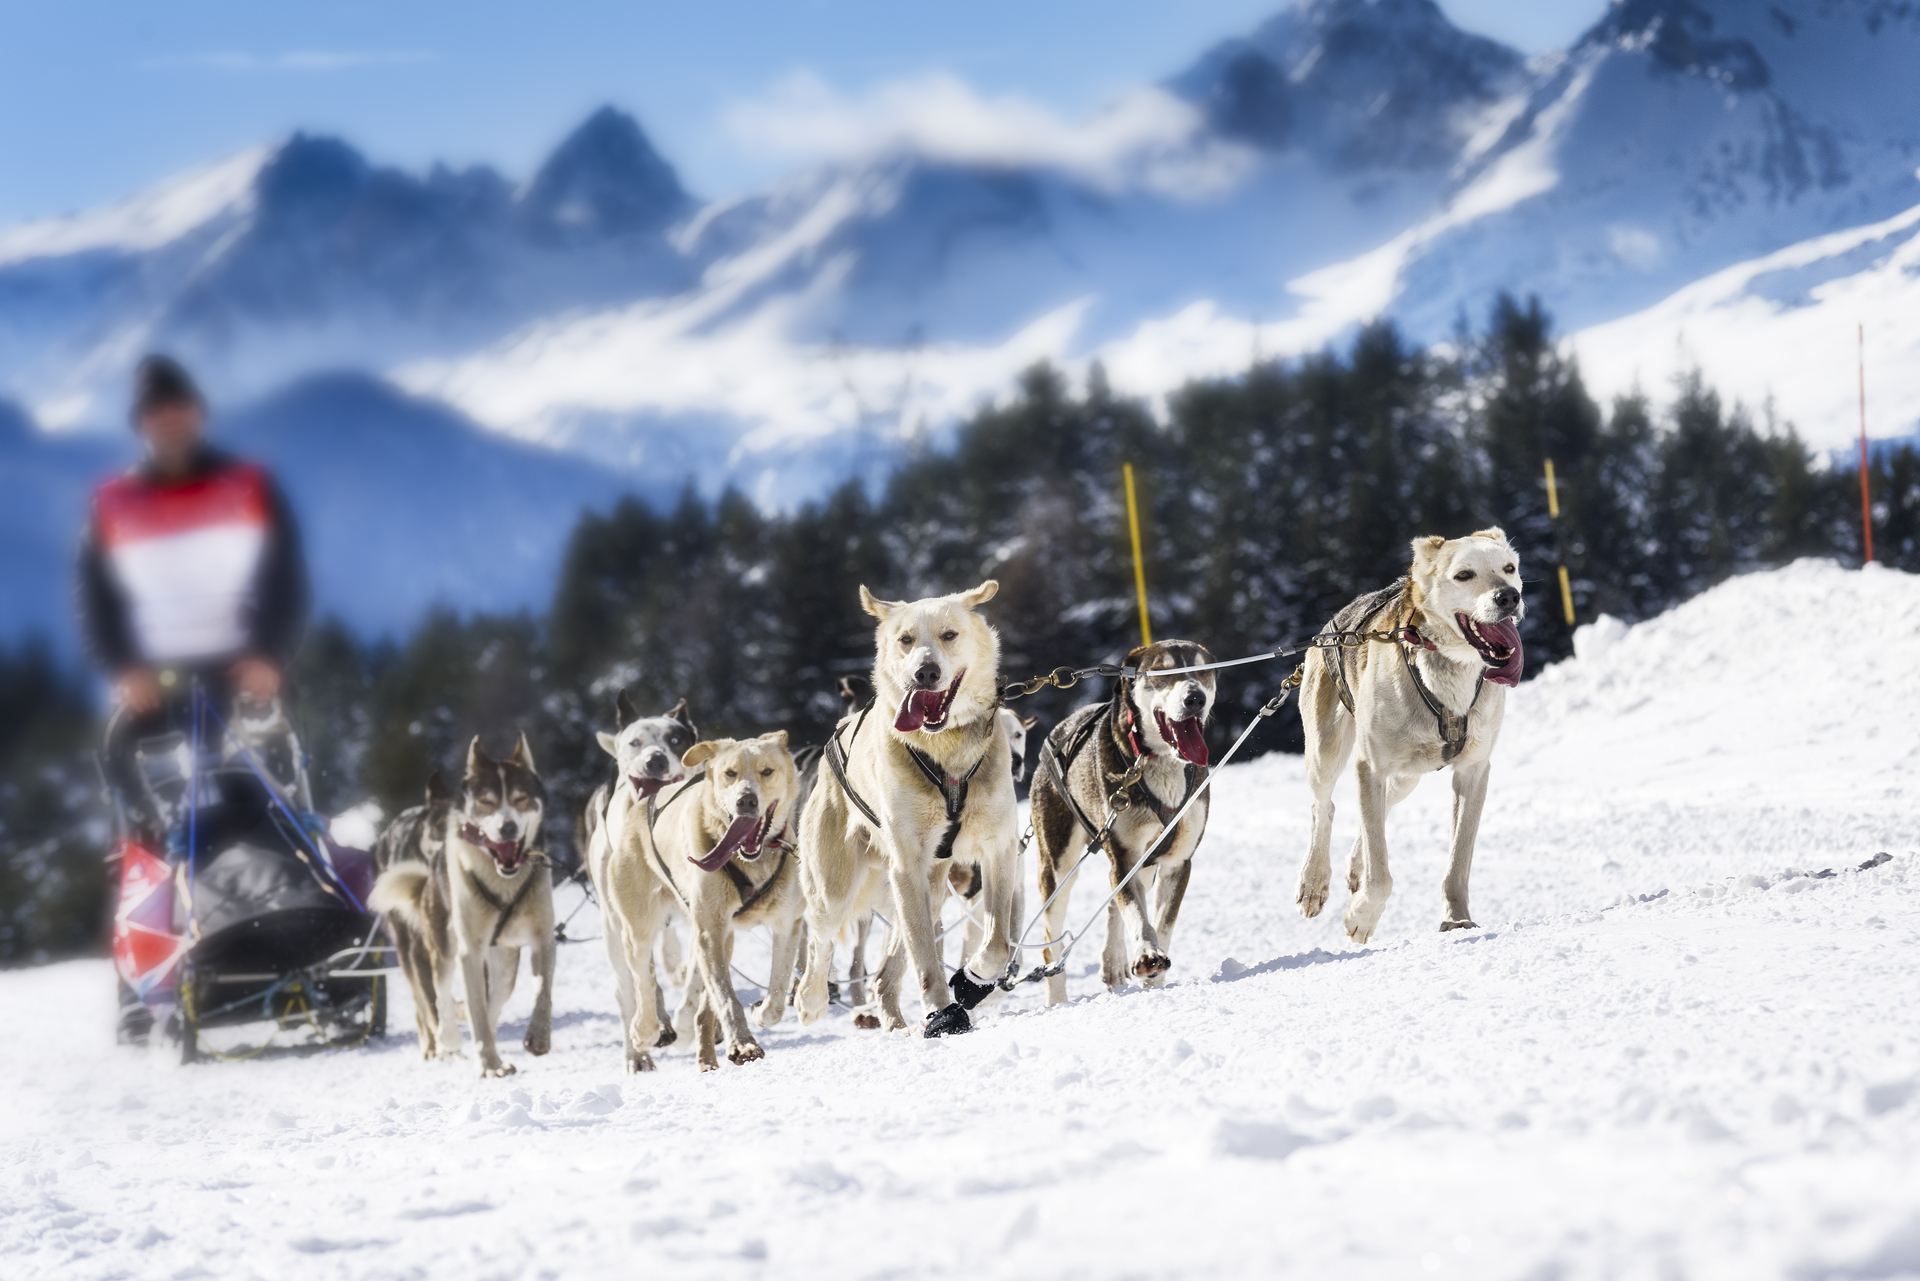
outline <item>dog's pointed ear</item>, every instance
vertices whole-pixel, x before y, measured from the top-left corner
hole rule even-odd
[[[785,728],[761,735],[761,741],[768,743],[783,749],[788,747],[788,732]]]
[[[997,580],[990,579],[983,582],[976,587],[960,595],[961,602],[971,609],[985,603],[993,598],[997,593],[999,585]]]
[[[1490,539],[1503,543],[1507,543],[1507,537],[1500,527],[1495,526],[1473,532],[1472,537]]]
[[[1023,717],[1017,717],[1023,727],[1030,731],[1037,722],[1037,714]]]
[[[720,749],[720,743],[713,741],[700,741],[692,745],[682,757],[682,765],[690,770],[703,765],[715,756]]]
[[[1150,647],[1146,646],[1138,646],[1129,651],[1122,665],[1129,668],[1139,668],[1147,655]]]
[[[596,733],[596,738],[599,745],[608,755],[618,759],[618,742],[614,735],[602,731]]]
[[[677,722],[686,728],[693,737],[698,738],[698,731],[688,712],[688,700],[683,697],[665,714],[667,718]]]
[[[487,766],[492,763],[482,747],[480,739],[477,734],[470,743],[466,766],[466,772],[470,777],[481,772]]]
[[[519,735],[512,753],[507,760],[507,763],[520,765],[530,772],[536,769],[527,735],[523,729]]]
[[[885,620],[892,612],[900,608],[905,602],[893,601],[885,601],[875,597],[865,585],[861,584],[859,589],[861,604],[864,611],[877,619]]]
[[[1417,580],[1430,574],[1436,565],[1439,551],[1447,541],[1442,535],[1416,537],[1411,543],[1411,576]]]
[[[431,773],[425,787],[425,801],[429,808],[452,802],[453,790],[447,783],[441,770],[436,768]]]
[[[622,728],[641,718],[631,700],[624,686],[617,695],[615,708],[618,726]]]

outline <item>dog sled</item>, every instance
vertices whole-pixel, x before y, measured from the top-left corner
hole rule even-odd
[[[205,1057],[252,1058],[286,1032],[342,1048],[384,1035],[387,1015],[386,973],[397,962],[379,918],[365,906],[376,873],[371,854],[333,843],[324,820],[313,811],[306,766],[298,738],[276,702],[257,709],[237,707],[229,724],[197,685],[192,691],[186,727],[132,744],[131,797],[109,786],[117,822],[117,898],[111,950],[121,983],[122,1029],[143,1040],[154,1028],[177,1040],[183,1064]]]

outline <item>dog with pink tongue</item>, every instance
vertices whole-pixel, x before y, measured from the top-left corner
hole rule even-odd
[[[877,907],[892,917],[886,955],[873,983],[884,1028],[910,1031],[900,1000],[909,967],[925,1013],[921,1033],[935,1037],[972,1029],[971,1011],[996,990],[993,981],[1007,968],[1018,879],[1018,813],[1007,736],[998,710],[999,640],[977,609],[995,596],[999,584],[990,580],[965,592],[908,602],[881,600],[862,586],[861,607],[876,620],[873,703],[842,718],[827,746],[820,778],[801,818],[800,856],[809,945],[797,1003],[803,1023],[818,1019],[826,1010],[834,942],[848,922]],[[984,925],[978,946],[949,977],[941,965],[934,925],[950,887],[948,869],[956,863],[979,865],[983,889],[973,909]]]

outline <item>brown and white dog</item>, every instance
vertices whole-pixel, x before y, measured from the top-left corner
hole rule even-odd
[[[370,905],[418,933],[426,943],[433,990],[429,995],[415,986],[415,1003],[435,1010],[437,1034],[421,1043],[427,1056],[450,1057],[462,1051],[456,1004],[461,996],[477,1043],[483,1076],[511,1075],[516,1069],[499,1057],[495,1031],[502,1010],[516,983],[522,949],[530,949],[538,988],[524,1046],[534,1056],[547,1054],[551,1044],[552,992],[556,953],[549,861],[536,849],[546,795],[524,733],[506,760],[489,758],[476,736],[470,746],[460,794],[449,808],[440,858],[428,865],[410,859],[390,865],[376,880]]]
[[[883,891],[889,892],[894,914],[886,957],[874,984],[888,1028],[905,1030],[899,990],[910,963],[927,1017],[923,1030],[929,1037],[971,1029],[968,1011],[989,995],[1009,956],[1010,919],[1016,890],[1017,810],[1009,751],[998,708],[999,637],[974,610],[997,592],[997,582],[988,581],[966,592],[909,602],[880,601],[862,586],[862,607],[876,619],[873,707],[841,721],[829,746],[828,763],[803,813],[800,843],[809,945],[798,1001],[803,1023],[825,1013],[834,939],[849,920],[873,908]],[[979,948],[948,979],[936,950],[935,921],[948,887],[948,860],[981,866],[983,886],[978,908],[987,929]]]
[[[1120,882],[1139,864],[1204,778],[1209,759],[1204,733],[1216,687],[1212,671],[1156,676],[1152,670],[1182,668],[1213,662],[1210,651],[1194,642],[1171,640],[1132,650],[1125,663],[1142,674],[1118,679],[1111,700],[1076,710],[1046,738],[1030,793],[1040,896],[1043,902],[1072,874],[1071,867],[1107,818],[1109,797],[1137,764],[1140,778],[1126,789],[1129,801],[1113,823],[1104,843],[1110,886]],[[1107,935],[1101,978],[1110,990],[1134,979],[1149,988],[1163,986],[1175,925],[1209,813],[1210,796],[1202,795],[1108,907]],[[1058,938],[1068,918],[1070,879],[1044,914],[1045,938]],[[1047,979],[1049,1005],[1068,999],[1064,973]],[[1050,965],[1056,957],[1050,948],[1044,956]]]
[[[741,1065],[764,1057],[733,984],[732,959],[736,931],[764,925],[772,938],[771,972],[765,998],[754,1007],[754,1017],[762,1028],[775,1026],[784,1014],[804,902],[788,824],[799,797],[796,773],[784,730],[743,741],[724,739],[695,742],[683,756],[686,769],[702,769],[701,776],[656,797],[641,822],[626,825],[642,839],[651,867],[673,903],[691,919],[695,931],[693,983],[700,985],[696,1021],[700,1067],[705,1071],[718,1067],[717,1040],[723,1032],[729,1061]],[[645,922],[626,921],[630,952],[651,936]]]
[[[1337,613],[1329,627],[1344,630],[1402,630],[1403,640],[1312,651],[1301,692],[1308,783],[1313,796],[1310,848],[1300,870],[1295,900],[1306,917],[1318,916],[1329,896],[1333,784],[1353,755],[1361,825],[1349,861],[1347,883],[1353,897],[1344,916],[1347,935],[1365,944],[1377,927],[1392,887],[1385,835],[1386,814],[1410,794],[1423,775],[1450,765],[1453,770],[1454,816],[1441,931],[1475,927],[1469,911],[1468,879],[1489,778],[1490,760],[1503,721],[1505,689],[1519,681],[1524,661],[1518,626],[1524,615],[1517,556],[1500,529],[1490,528],[1456,540],[1433,535],[1412,540],[1409,575],[1386,589],[1359,598]]]
[[[383,872],[399,864],[412,863],[429,870],[443,862],[448,817],[455,797],[438,769],[431,772],[425,791],[424,803],[400,812],[382,829],[373,850],[377,872]],[[424,1058],[436,1058],[439,1027],[430,937],[399,914],[389,914],[385,921],[413,996],[417,1030]]]

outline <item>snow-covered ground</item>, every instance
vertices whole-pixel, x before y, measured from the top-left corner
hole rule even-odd
[[[8,1277],[1187,1276],[1590,1278],[1920,1277],[1920,836],[1920,577],[1806,563],[1737,580],[1630,632],[1590,631],[1581,655],[1515,693],[1478,853],[1474,933],[1438,935],[1446,780],[1432,779],[1391,821],[1397,891],[1373,946],[1349,947],[1338,931],[1341,890],[1321,920],[1301,921],[1290,904],[1307,812],[1300,760],[1273,756],[1225,771],[1164,991],[1097,994],[1095,940],[1074,957],[1073,1003],[1046,1011],[1031,987],[984,1015],[975,1035],[934,1043],[853,1031],[846,1013],[765,1034],[766,1061],[702,1076],[680,1049],[651,1077],[623,1077],[607,966],[598,944],[563,951],[552,1056],[519,1053],[525,986],[508,1016],[518,1076],[496,1082],[416,1057],[410,1031],[356,1052],[277,1052],[248,1063],[182,1067],[110,1044],[111,975],[100,961],[0,975],[0,1274]],[[756,971],[765,947],[749,938],[741,965]]]

